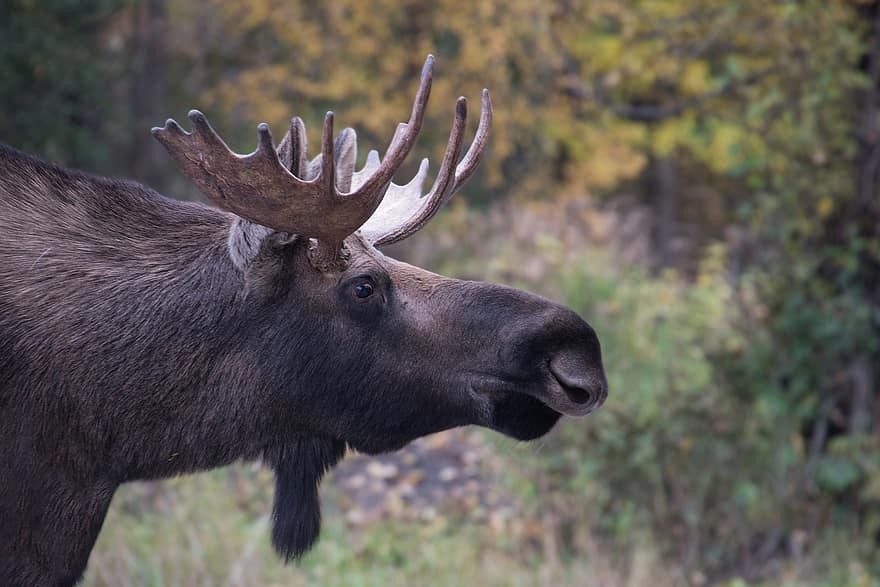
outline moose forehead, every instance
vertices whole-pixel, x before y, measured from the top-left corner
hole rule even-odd
[[[409,306],[415,302],[431,302],[433,307],[448,296],[441,295],[451,287],[466,287],[468,283],[446,277],[386,256],[358,231],[344,239],[344,248],[347,254],[347,261],[345,266],[334,271],[322,271],[312,266],[305,253],[305,247],[300,248],[303,254],[295,261],[294,275],[287,275],[288,284],[295,286],[298,295],[309,297],[322,297],[332,290],[344,287],[359,277],[368,277],[380,288],[392,288],[396,299],[404,306]],[[296,288],[295,284],[302,284]]]
[[[359,231],[345,238],[344,245],[350,256],[349,261],[344,271],[339,272],[340,280],[358,273],[373,274],[390,273],[389,259],[365,239]]]
[[[338,281],[342,281],[348,278],[359,275],[369,275],[373,277],[387,278],[397,289],[424,297],[429,298],[438,293],[444,286],[459,282],[392,258],[385,255],[358,232],[345,239],[345,245],[351,254],[347,269],[339,274]]]

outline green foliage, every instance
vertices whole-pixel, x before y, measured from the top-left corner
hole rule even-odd
[[[269,540],[271,501],[271,474],[266,471],[240,466],[149,486],[129,485],[119,491],[89,564],[84,584],[89,587],[163,587],[167,585],[233,585],[240,587],[319,585],[323,587],[408,587],[414,585],[458,586],[465,584],[524,587],[542,584],[545,572],[531,561],[520,557],[516,543],[500,541],[491,529],[472,524],[423,524],[399,521],[358,529],[345,524],[332,489],[325,492],[324,506],[328,509],[320,543],[303,561],[285,566],[272,551]],[[553,580],[583,584],[589,577],[582,567],[561,570]],[[582,580],[571,578],[569,573],[576,573]]]
[[[175,499],[160,519],[141,513],[138,499],[119,499],[95,556],[95,584],[181,584],[223,582],[228,575],[261,584],[297,582],[328,584],[448,584],[585,584],[607,556],[615,573],[595,584],[666,584],[876,585],[880,570],[876,549],[880,520],[880,391],[880,206],[872,157],[880,155],[877,2],[862,0],[805,0],[800,2],[575,0],[570,2],[422,0],[312,3],[295,0],[215,0],[175,3],[159,0],[13,1],[0,10],[0,139],[57,161],[120,175],[134,174],[180,196],[167,159],[147,137],[148,126],[196,107],[204,109],[235,150],[252,150],[255,124],[266,119],[279,138],[290,115],[304,116],[313,134],[327,108],[358,130],[362,145],[383,149],[398,121],[407,116],[419,67],[428,51],[439,56],[432,103],[417,151],[439,158],[457,94],[476,98],[484,85],[491,88],[496,111],[492,146],[467,195],[485,214],[458,202],[402,253],[443,273],[505,282],[539,291],[573,306],[598,329],[612,391],[606,407],[585,422],[567,422],[540,446],[511,454],[512,484],[545,527],[539,571],[516,552],[527,540],[501,545],[483,529],[449,529],[430,534],[413,525],[370,530],[353,551],[345,527],[332,524],[318,554],[294,569],[280,569],[267,548],[264,511],[224,503],[223,486],[253,485],[242,502],[265,502],[266,479],[228,480],[221,472],[202,481],[173,483]],[[432,566],[409,547],[430,543],[434,557],[462,561],[458,568]],[[223,536],[228,540],[202,550],[195,534]],[[658,163],[678,181],[661,187]],[[656,251],[674,244],[684,251],[675,259]],[[636,230],[627,223],[642,211],[649,219]],[[855,392],[860,377],[868,382],[867,400]],[[147,99],[136,100],[138,88],[152,88]]]
[[[636,529],[650,527],[657,536],[667,536],[662,549],[686,568],[715,572],[739,567],[755,541],[790,522],[788,499],[799,461],[796,425],[774,410],[759,412],[751,388],[730,385],[725,378],[725,364],[748,352],[749,337],[737,328],[739,321],[734,292],[715,253],[704,264],[695,283],[687,287],[672,274],[656,279],[637,272],[597,271],[595,264],[582,261],[566,281],[567,300],[591,319],[602,339],[613,402],[597,414],[586,435],[581,423],[566,422],[547,450],[569,457],[548,472],[543,458],[533,465],[551,476],[548,486],[569,486],[570,508],[587,508],[581,515],[592,519],[597,529],[624,548],[632,548]],[[588,506],[580,499],[586,493]]]
[[[837,435],[812,448],[824,391],[842,376],[828,366],[845,365],[848,357],[877,348],[870,305],[855,286],[820,299],[814,288],[826,289],[815,269],[818,260],[801,259],[786,272],[767,273],[757,269],[738,277],[730,272],[727,250],[718,245],[707,248],[695,274],[687,280],[672,270],[653,276],[638,266],[622,266],[582,237],[609,221],[592,213],[573,214],[566,203],[510,206],[486,216],[456,210],[431,230],[452,237],[446,245],[417,260],[463,276],[477,272],[560,299],[587,317],[600,335],[611,394],[608,403],[586,422],[565,422],[534,452],[526,450],[513,454],[512,484],[540,517],[550,517],[565,555],[576,559],[581,547],[571,537],[572,528],[589,527],[627,557],[648,541],[679,569],[705,577],[724,577],[743,569],[753,579],[765,563],[793,549],[811,551],[814,564],[843,564],[832,555],[859,561],[859,570],[873,576],[880,570],[874,544],[880,517],[877,435]],[[798,278],[801,287],[780,294],[778,280]],[[524,250],[542,260],[538,267],[522,260]],[[767,301],[782,303],[780,310],[769,311]]]
[[[108,157],[109,145],[103,143],[101,131],[106,120],[120,113],[98,104],[112,104],[107,98],[106,82],[120,72],[112,48],[120,39],[105,38],[107,23],[129,3],[125,0],[88,0],[84,2],[65,0],[41,1],[13,0],[3,3],[0,30],[0,92],[3,114],[0,118],[0,140],[7,141],[21,149],[42,154],[61,163],[95,167]]]

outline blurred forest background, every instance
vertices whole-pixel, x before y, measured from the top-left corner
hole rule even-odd
[[[259,467],[241,466],[205,475],[127,487],[118,494],[86,576],[86,585],[702,585],[880,586],[880,2],[852,0],[472,0],[330,0],[321,3],[296,0],[1,0],[0,16],[0,140],[56,162],[105,174],[134,177],[174,197],[197,198],[148,130],[197,106],[239,153],[254,150],[257,122],[268,121],[280,138],[291,115],[304,117],[315,141],[324,110],[334,109],[339,124],[357,128],[361,144],[383,149],[409,109],[425,54],[437,55],[433,99],[416,154],[440,159],[458,93],[477,101],[481,87],[491,88],[496,113],[492,144],[479,174],[431,227],[395,251],[398,256],[448,274],[498,281],[531,289],[569,304],[595,326],[603,343],[612,394],[602,411],[585,420],[565,422],[538,444],[520,445],[484,432],[457,432],[420,443],[401,456],[351,460],[325,484],[326,531],[318,548],[299,565],[284,567],[269,548],[270,479]],[[399,179],[415,172],[416,156]]]

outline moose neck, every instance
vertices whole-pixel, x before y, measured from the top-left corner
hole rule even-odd
[[[0,585],[54,584],[71,586],[81,575],[115,489],[124,480],[153,478],[225,464],[239,458],[267,455],[271,447],[275,470],[296,461],[297,451],[280,449],[297,431],[282,429],[268,402],[277,400],[277,394],[263,393],[256,352],[244,343],[260,325],[245,320],[242,295],[245,278],[229,259],[226,240],[231,217],[206,207],[170,201],[136,184],[68,172],[0,145],[0,447]]]
[[[0,163],[0,239],[12,244],[0,248],[0,306],[10,309],[0,314],[0,368],[0,399],[26,396],[35,399],[0,411],[0,430],[12,431],[26,421],[65,421],[66,431],[42,431],[53,438],[37,439],[53,453],[60,446],[82,445],[82,455],[67,462],[84,478],[98,473],[112,481],[151,478],[222,465],[236,459],[259,456],[269,436],[277,438],[278,425],[267,402],[277,401],[277,393],[268,393],[259,372],[260,352],[252,343],[263,325],[247,316],[243,273],[231,262],[226,245],[231,216],[203,206],[168,200],[138,185],[68,172],[10,150],[1,150]],[[98,421],[94,414],[114,414]]]
[[[173,246],[178,239],[166,229],[143,234],[144,255],[133,259],[124,283],[108,284],[106,293],[88,298],[106,300],[107,307],[83,310],[80,320],[89,325],[99,363],[108,367],[100,373],[83,374],[105,405],[112,403],[120,416],[112,425],[114,429],[105,432],[113,441],[106,445],[113,453],[108,460],[118,467],[118,480],[155,478],[225,465],[239,458],[252,459],[261,455],[270,441],[297,433],[278,420],[278,394],[271,390],[261,372],[261,359],[271,341],[259,334],[268,330],[250,310],[242,272],[232,265],[226,246],[227,217],[217,231],[205,229],[217,226],[217,213],[208,209],[188,227],[193,233],[185,249]],[[83,349],[72,346],[64,372],[71,373],[71,364]]]
[[[304,433],[288,417],[295,408],[285,404],[292,390],[270,385],[261,373],[261,358],[274,347],[268,318],[255,317],[242,271],[230,259],[227,240],[232,217],[207,207],[168,200],[136,184],[65,171],[0,145],[0,424],[0,445],[10,448],[0,460],[0,544],[13,544],[14,551],[0,556],[0,584],[73,584],[82,573],[116,487],[124,481],[160,477],[225,465],[237,459],[263,457],[277,473],[274,543],[286,556],[297,556],[315,539],[320,518],[316,486],[324,472],[344,454],[345,443]]]

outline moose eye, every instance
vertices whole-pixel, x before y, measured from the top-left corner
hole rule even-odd
[[[374,292],[374,287],[369,283],[363,282],[355,285],[352,290],[354,296],[359,299],[365,299],[371,296]]]

